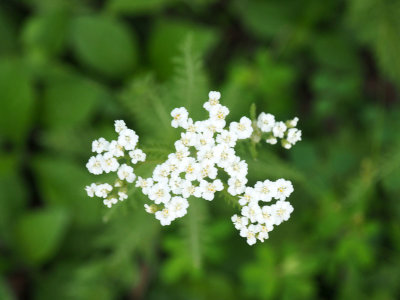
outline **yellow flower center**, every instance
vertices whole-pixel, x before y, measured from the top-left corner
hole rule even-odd
[[[269,190],[265,185],[262,189],[262,193],[267,194],[269,193]]]
[[[278,209],[277,212],[278,216],[282,216],[285,212],[287,210],[285,210],[281,208],[282,209]]]
[[[213,106],[219,104],[219,100],[214,99],[210,99],[209,101],[211,106],[212,104]]]
[[[159,198],[164,196],[164,190],[161,189],[156,192],[156,196],[159,197]]]

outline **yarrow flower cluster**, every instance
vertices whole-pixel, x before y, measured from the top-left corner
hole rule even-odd
[[[301,140],[301,131],[295,127],[297,126],[298,118],[296,117],[293,119],[285,122],[279,121],[275,121],[275,117],[271,114],[262,112],[259,116],[257,120],[257,126],[262,133],[267,133],[268,135],[265,141],[270,144],[276,144],[278,141],[278,139],[281,139],[281,143],[284,148],[289,149],[299,141]]]
[[[138,141],[138,135],[126,126],[125,122],[118,119],[115,123],[115,130],[118,135],[118,139],[110,142],[102,138],[92,141],[92,152],[97,153],[96,155],[91,157],[86,165],[90,173],[97,175],[113,172],[117,173],[117,177],[113,184],[105,183],[93,183],[85,188],[89,197],[97,196],[103,199],[103,203],[110,208],[113,205],[128,198],[127,189],[127,184],[135,181],[136,177],[132,165],[145,161],[147,155],[141,150],[136,148]]]
[[[245,192],[240,197],[239,203],[242,207],[240,216],[236,215],[232,216],[232,221],[237,229],[239,230],[241,236],[247,239],[248,244],[252,245],[258,240],[263,241],[269,237],[269,232],[273,230],[274,225],[279,225],[284,221],[288,220],[293,210],[293,208],[289,202],[284,201],[293,191],[293,187],[290,181],[280,179],[274,182],[266,179],[264,182],[258,181],[254,187],[246,187]],[[274,199],[278,200],[275,204],[269,205],[261,205],[270,202]]]
[[[135,184],[153,203],[144,206],[147,212],[155,215],[162,225],[170,225],[172,221],[185,215],[189,206],[188,198],[193,197],[213,201],[216,192],[221,191],[225,188],[221,180],[217,178],[219,170],[223,170],[229,177],[227,184],[227,192],[233,196],[237,196],[242,207],[240,216],[235,215],[231,218],[235,226],[250,245],[268,238],[268,234],[274,226],[289,219],[293,207],[285,199],[294,191],[290,181],[280,179],[274,182],[268,180],[257,182],[254,187],[247,186],[248,164],[236,155],[235,146],[238,141],[267,133],[267,143],[275,144],[280,137],[283,147],[288,149],[301,139],[301,131],[295,128],[298,118],[285,122],[276,122],[274,115],[261,113],[256,121],[252,122],[249,118],[243,117],[237,122],[225,123],[230,109],[220,104],[220,92],[211,91],[209,95],[209,100],[202,105],[209,112],[209,118],[202,121],[193,121],[185,107],[175,108],[171,113],[172,118],[171,127],[184,129],[179,140],[175,142],[175,152],[169,154],[166,161],[156,166],[150,178],[138,177]],[[114,195],[110,196],[113,188],[117,187],[126,189],[126,185],[120,182],[134,183],[136,177],[131,166],[119,163],[119,158],[127,159],[124,150],[128,150],[132,165],[145,159],[145,154],[139,149],[135,149],[138,139],[132,130],[127,129],[123,121],[116,121],[115,126],[119,136],[118,140],[110,143],[101,138],[93,142],[93,151],[100,154],[89,159],[87,166],[91,173],[98,174],[105,172],[117,172],[119,178],[113,186],[106,184],[99,185],[93,184],[86,189],[90,197],[94,195],[105,198],[104,203],[109,207],[118,202]],[[268,205],[263,204],[271,204],[272,200],[277,200],[276,204]],[[124,198],[127,191],[122,190]]]

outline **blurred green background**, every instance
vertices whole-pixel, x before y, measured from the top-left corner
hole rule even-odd
[[[400,0],[273,0],[257,1],[223,0],[0,0],[0,299],[305,299],[400,299],[400,101]],[[93,138],[113,138],[113,120],[124,119],[140,136],[140,145],[148,154],[148,163],[137,169],[137,174],[146,175],[169,154],[180,131],[170,127],[169,110],[184,105],[195,119],[207,116],[201,108],[209,90],[221,90],[223,103],[231,109],[230,120],[249,115],[253,102],[258,110],[273,113],[281,121],[298,115],[304,139],[289,151],[263,143],[258,145],[256,158],[249,154],[248,144],[243,143],[237,151],[249,164],[249,181],[284,178],[294,182],[295,190],[289,200],[295,209],[291,219],[275,229],[266,242],[250,247],[231,224],[230,216],[239,210],[234,201],[223,194],[210,203],[192,201],[189,214],[169,227],[163,227],[142,209],[147,197],[133,189],[128,200],[110,209],[105,208],[99,199],[88,198],[83,190],[85,185],[96,180],[85,168]]]

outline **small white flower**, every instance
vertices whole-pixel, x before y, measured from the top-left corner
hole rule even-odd
[[[145,195],[147,195],[150,189],[153,185],[153,179],[151,178],[143,179],[142,177],[138,177],[138,180],[136,182],[136,187],[140,187]]]
[[[137,162],[141,161],[141,162],[145,161],[146,157],[146,154],[140,149],[136,149],[134,150],[129,152],[129,157],[130,155],[132,164],[137,164]]]
[[[174,155],[175,156],[177,160],[181,161],[186,158],[186,157],[190,155],[189,149],[179,140],[175,143],[175,147],[176,151]]]
[[[210,91],[209,94],[209,101],[204,103],[203,107],[208,111],[212,110],[213,108],[214,107],[219,104],[219,100],[221,96],[220,92],[216,91]]]
[[[228,193],[234,196],[240,194],[242,194],[245,190],[245,185],[247,182],[247,178],[233,177],[231,177],[228,181]]]
[[[289,198],[290,194],[294,191],[293,186],[291,182],[287,180],[282,179],[278,179],[275,183],[276,189],[276,193],[274,197],[279,200],[285,200],[288,196]]]
[[[197,153],[197,157],[198,161],[201,161],[206,160],[211,163],[215,163],[218,158],[217,157],[219,153],[218,152],[219,148],[214,146],[207,145],[207,146],[202,147]]]
[[[114,122],[115,130],[118,134],[119,133],[124,130],[128,128],[127,127],[124,121],[122,120],[117,120]]]
[[[225,170],[234,162],[236,158],[235,154],[235,150],[231,148],[222,146],[218,151],[217,150],[218,156],[217,165]]]
[[[164,165],[168,172],[170,177],[178,176],[183,170],[186,165],[186,160],[189,158],[185,158],[181,160],[178,160],[175,153],[173,153],[169,155],[167,161],[165,161]]]
[[[194,196],[198,198],[199,198],[203,195],[202,194],[200,187],[198,187],[192,184],[192,182],[188,180],[184,180],[182,183],[182,195],[184,198],[188,198],[193,195]]]
[[[284,140],[281,140],[281,145],[282,143],[283,148],[287,149],[291,149],[292,147],[292,143],[291,145],[288,141]]]
[[[188,158],[185,162],[184,166],[185,178],[190,181],[192,181],[196,179],[199,175],[200,169],[200,165],[198,164],[194,158]]]
[[[255,223],[256,221],[257,223],[259,219],[262,218],[262,211],[258,204],[253,202],[254,203],[251,203],[247,206],[242,207],[241,214],[244,216],[249,218],[251,222]]]
[[[215,180],[212,182],[208,182],[204,180],[200,181],[200,189],[202,193],[202,197],[206,200],[210,201],[214,199],[214,195],[216,191],[220,191],[223,189],[223,185],[221,181],[218,179],[219,180]]]
[[[173,194],[180,195],[182,192],[182,187],[183,179],[177,176],[170,178],[169,182],[169,186]]]
[[[200,165],[199,172],[197,178],[198,181],[200,181],[204,178],[208,177],[212,179],[215,179],[217,175],[218,170],[214,166],[214,164],[206,160],[204,160]]]
[[[273,227],[273,224],[275,224],[275,210],[273,206],[263,206],[261,210],[262,210],[262,217],[259,222],[266,225],[269,229],[269,231],[272,231]]]
[[[97,175],[102,174],[103,172],[103,161],[104,159],[102,155],[100,154],[98,154],[98,155],[90,157],[90,158],[86,166],[90,173]]]
[[[136,176],[133,172],[133,168],[132,167],[125,164],[122,164],[119,168],[117,173],[120,180],[125,180],[130,183],[131,183],[135,180]]]
[[[210,113],[210,118],[216,120],[225,120],[226,117],[229,113],[229,109],[223,105],[217,104],[209,111]]]
[[[210,120],[205,120],[203,124],[203,132],[206,133],[208,132],[209,133],[212,135],[217,132],[221,132],[225,126],[226,125],[226,121],[223,119],[208,119]]]
[[[241,236],[246,238],[249,245],[251,245],[255,244],[257,240],[256,238],[256,234],[257,234],[259,230],[256,226],[251,224],[248,228],[243,228],[240,232],[240,234]]]
[[[274,136],[278,138],[283,138],[284,136],[285,130],[286,132],[287,126],[282,122],[276,122],[272,130]]]
[[[155,183],[151,188],[148,194],[149,198],[152,200],[157,204],[163,203],[167,203],[171,199],[170,190],[169,186],[167,184],[163,183]]]
[[[270,137],[266,139],[266,143],[268,143],[272,145],[276,144],[277,143],[277,139],[274,137]]]
[[[109,208],[111,208],[113,204],[115,204],[119,201],[115,198],[110,198],[112,199],[105,199],[103,200],[103,204],[107,206]]]
[[[128,198],[128,196],[126,192],[120,191],[119,193],[118,191],[119,200],[122,201]]]
[[[181,138],[180,140],[183,145],[187,147],[192,146],[194,146],[196,143],[198,138],[196,133],[190,132],[184,132],[186,133],[181,133]]]
[[[189,133],[198,133],[199,131],[199,129],[195,122],[190,118],[188,118],[187,122],[186,127],[184,127],[187,131]]]
[[[276,196],[276,184],[273,182],[269,180],[266,180],[263,182],[258,181],[255,185],[254,187],[256,192],[258,193],[258,196],[259,200],[266,202],[268,202],[272,200],[272,198]]]
[[[95,194],[97,197],[106,198],[110,192],[111,192],[113,188],[110,184],[106,183],[104,184],[102,184],[98,185],[96,190]]]
[[[231,131],[224,130],[222,132],[217,135],[216,139],[217,143],[222,144],[223,144],[229,147],[234,147],[236,144],[237,138],[238,137],[230,132]]]
[[[125,129],[121,131],[118,139],[118,143],[122,146],[127,150],[134,150],[136,146],[138,141],[138,137],[134,131],[130,129]]]
[[[258,197],[258,195],[254,188],[248,187],[246,187],[243,195],[244,196],[240,196],[239,204],[242,206],[248,205],[249,203],[256,202],[260,199],[256,198]]]
[[[290,120],[287,122],[289,128],[290,127],[296,127],[299,120],[298,116],[297,118],[296,116],[294,119]]]
[[[164,163],[160,165],[157,165],[153,172],[153,180],[157,182],[167,182],[168,180],[168,176],[170,175],[170,171],[169,167],[167,163]]]
[[[106,140],[103,138],[99,138],[101,139],[95,140],[92,143],[92,152],[101,153],[107,151],[108,151],[109,145],[110,143]]]
[[[274,126],[275,124],[275,118],[272,114],[261,112],[257,120],[257,125],[263,133],[264,132],[270,132]]]
[[[187,214],[187,209],[189,206],[187,199],[180,197],[173,197],[169,203],[167,204],[169,210],[171,210],[171,211],[176,218],[178,218],[182,217]]]
[[[301,136],[302,132],[296,128],[290,128],[287,133],[287,138],[286,138],[289,143],[293,145],[297,142],[301,140]]]
[[[121,145],[116,141],[112,141],[109,146],[108,153],[115,157],[120,157],[124,156],[124,147]]]
[[[197,140],[194,146],[197,150],[202,149],[200,148],[208,146],[212,146],[215,144],[215,140],[213,138],[213,133],[206,131],[206,132],[199,134],[197,134]]]
[[[176,108],[172,110],[171,115],[173,118],[173,120],[171,122],[171,126],[175,128],[182,127],[187,127],[188,115],[188,111],[183,107],[179,107],[181,108]]]
[[[283,221],[287,221],[290,217],[290,215],[293,211],[293,208],[289,202],[285,201],[279,201],[274,205],[273,206],[274,212],[275,224],[278,225],[282,223]]]
[[[235,135],[236,135],[238,139],[245,139],[250,137],[253,131],[252,124],[250,119],[246,117],[241,117],[239,124],[238,122],[234,122],[230,123],[230,132]]]
[[[103,169],[105,173],[113,172],[117,171],[119,166],[118,160],[109,152],[108,152],[103,155],[102,166]]]
[[[234,224],[235,228],[239,230],[245,229],[249,222],[248,218],[246,217],[240,217],[235,214],[231,219]]]
[[[208,97],[209,95],[209,100],[219,101],[217,100],[219,100],[221,96],[220,92],[216,91],[210,91]]]
[[[234,160],[231,163],[231,164],[226,167],[225,170],[231,177],[246,177],[248,172],[248,167],[247,163],[243,160],[240,160],[240,158],[236,156]]]
[[[268,226],[264,224],[265,225],[260,225],[260,229],[257,236],[258,239],[263,242],[264,240],[269,238],[269,232],[271,232],[273,228],[269,227]]]
[[[162,226],[170,225],[171,223],[175,218],[175,216],[171,209],[165,208],[164,209],[155,213],[155,217],[159,220]]]
[[[98,187],[95,183],[92,183],[90,186],[86,186],[85,189],[89,197],[94,197],[95,194]]]
[[[196,121],[194,124],[194,125],[196,129],[196,133],[203,133],[207,132],[210,133],[207,127],[207,120],[202,120],[204,121]]]

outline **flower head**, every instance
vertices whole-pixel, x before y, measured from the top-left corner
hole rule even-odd
[[[175,149],[164,162],[157,165],[149,178],[136,177],[133,165],[146,160],[146,154],[137,147],[139,139],[134,130],[128,128],[124,121],[116,120],[114,124],[118,139],[111,141],[100,138],[92,142],[92,151],[97,154],[91,157],[86,165],[89,171],[96,175],[115,172],[116,178],[113,184],[105,183],[88,185],[85,189],[89,197],[101,197],[105,206],[110,207],[128,198],[128,186],[136,180],[135,187],[139,188],[153,202],[144,206],[146,211],[159,220],[162,226],[170,225],[172,221],[187,214],[191,196],[209,201],[213,200],[216,194],[224,189],[222,181],[217,179],[220,169],[228,176],[227,191],[230,195],[237,197],[242,210],[231,218],[235,227],[250,245],[269,238],[269,234],[275,226],[289,219],[294,208],[286,200],[293,191],[293,183],[284,179],[259,181],[253,186],[247,186],[248,164],[238,156],[234,148],[239,140],[251,138],[252,143],[258,143],[263,137],[268,144],[277,144],[279,139],[284,148],[288,149],[301,140],[301,131],[296,128],[298,121],[297,117],[286,122],[276,121],[272,114],[262,112],[255,121],[244,116],[237,122],[231,122],[228,127],[225,121],[230,109],[220,103],[221,93],[212,90],[207,101],[203,105],[210,115],[207,120],[193,121],[185,107],[174,108],[171,112],[171,127],[183,129],[178,140],[174,143]],[[278,200],[274,205],[273,200]]]

